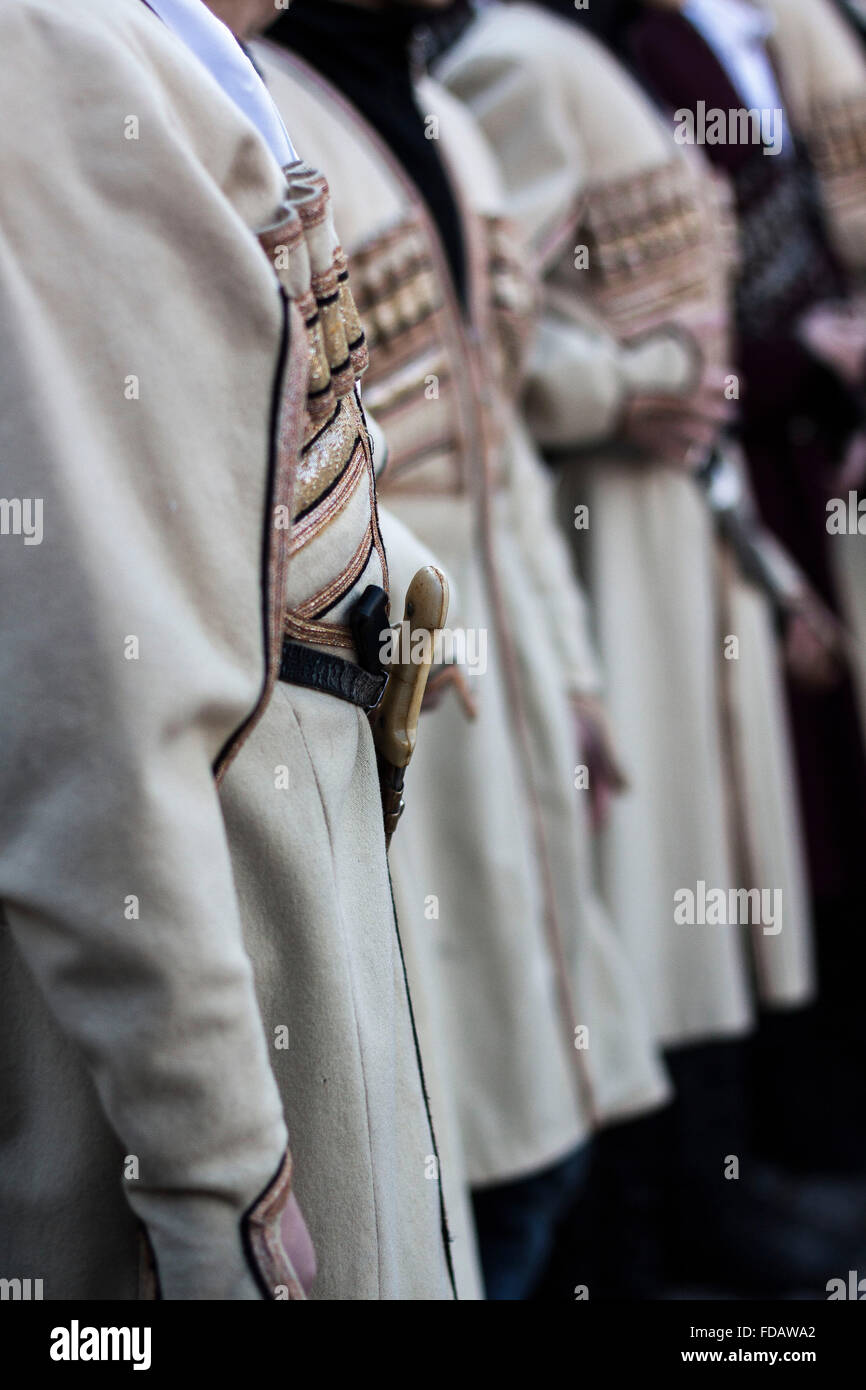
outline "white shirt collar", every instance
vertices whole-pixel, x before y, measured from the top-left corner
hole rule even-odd
[[[221,87],[258,130],[282,167],[297,160],[297,156],[278,111],[257,71],[231,32],[207,7],[203,0],[147,0],[148,4],[208,70]]]
[[[694,21],[700,19],[701,25],[724,37],[730,45],[763,43],[773,31],[774,23],[770,13],[749,0],[687,0],[683,12]]]
[[[749,0],[686,0],[682,12],[710,46],[746,106],[762,111],[781,112],[782,152],[789,153],[790,145],[783,99],[767,47],[767,41],[774,31],[775,22],[771,13]]]

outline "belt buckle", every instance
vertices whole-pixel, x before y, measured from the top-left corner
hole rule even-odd
[[[381,684],[379,692],[372,704],[366,706],[366,712],[371,715],[380,705],[387,689],[390,678],[390,673],[385,670],[380,671],[381,680]]]

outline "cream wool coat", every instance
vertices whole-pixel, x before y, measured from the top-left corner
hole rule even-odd
[[[610,190],[621,192],[623,225],[645,213],[667,179],[686,180],[671,141],[636,87],[598,44],[572,26],[529,5],[488,8],[443,59],[438,74],[473,109],[500,160],[507,188],[507,209],[532,241],[546,277],[546,309],[529,373],[528,417],[538,442],[559,452],[562,519],[592,599],[610,706],[632,790],[616,802],[600,848],[605,901],[637,962],[659,1040],[670,1045],[738,1035],[752,1023],[752,968],[768,1001],[788,1005],[807,998],[812,981],[801,849],[780,685],[768,610],[760,596],[737,581],[720,585],[718,553],[704,501],[691,477],[618,443],[619,416],[627,404],[653,391],[688,391],[694,367],[682,337],[699,326],[704,309],[698,300],[667,312],[661,300],[654,323],[629,341],[630,318],[652,323],[651,293],[613,304],[592,303],[572,258],[586,240],[585,219],[604,206]],[[703,881],[710,887],[765,887],[783,890],[783,930],[774,937],[749,928],[674,924],[674,893]],[[723,660],[723,638],[732,633],[740,639],[739,663]],[[589,528],[575,530],[575,508],[589,506]],[[658,245],[675,250],[674,234],[660,227]]]
[[[588,1135],[594,1118],[629,1114],[657,1103],[666,1092],[643,1023],[637,988],[589,886],[581,794],[574,791],[574,732],[567,709],[567,690],[594,688],[596,679],[581,625],[581,611],[536,454],[497,384],[496,337],[490,321],[493,294],[485,237],[496,221],[497,175],[488,151],[469,114],[433,82],[420,85],[419,106],[439,118],[442,147],[462,205],[480,353],[472,348],[450,293],[439,240],[415,190],[362,119],[303,63],[266,42],[255,53],[299,148],[326,166],[372,353],[364,393],[388,437],[391,459],[381,483],[385,502],[438,554],[455,580],[460,599],[448,622],[487,634],[487,670],[468,679],[479,717],[469,724],[454,694],[424,719],[406,811],[390,855],[397,902],[417,972],[412,991],[425,997],[430,1025],[442,1024],[448,1055],[438,1052],[440,1077],[454,1090],[466,1175],[473,1185],[520,1177],[562,1157]],[[591,1035],[584,1075],[576,1068],[572,1034],[564,1031],[559,992],[565,982]],[[382,335],[386,322],[405,335],[404,365],[395,365]],[[442,303],[407,331],[415,294]],[[558,961],[548,935],[552,916],[564,954]],[[442,395],[424,393],[430,372],[436,375]],[[396,269],[405,247],[415,271]],[[399,303],[388,295],[408,275]],[[423,1052],[430,1056],[437,1039],[427,1036]]]
[[[835,8],[824,0],[769,0],[768,7],[776,20],[772,44],[785,80],[785,92],[796,131],[806,140],[819,173],[827,222],[838,255],[858,282],[866,302],[866,53]],[[848,533],[834,536],[830,548],[849,627],[855,642],[854,666],[864,722],[866,718],[866,535]]]
[[[322,694],[274,683],[284,604],[286,531],[274,527],[272,509],[288,503],[306,403],[308,347],[298,310],[287,313],[255,232],[273,221],[287,186],[255,131],[140,0],[81,0],[74,6],[0,0],[8,98],[0,141],[9,191],[0,239],[2,445],[5,499],[40,498],[44,509],[41,545],[12,532],[1,535],[0,684],[4,746],[0,808],[0,1047],[3,1059],[3,1122],[0,1140],[0,1276],[43,1279],[45,1299],[134,1299],[153,1291],[152,1273],[140,1280],[140,1229],[146,1229],[163,1298],[247,1300],[301,1296],[275,1230],[292,1181],[319,1254],[315,1298],[450,1298],[429,1127],[391,909],[370,728],[362,711]],[[282,392],[279,455],[273,438],[276,392]],[[129,115],[138,117],[138,141],[123,139]]]

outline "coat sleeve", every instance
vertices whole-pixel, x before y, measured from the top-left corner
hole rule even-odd
[[[550,294],[530,360],[524,405],[529,426],[540,445],[549,449],[590,448],[619,438],[628,401],[660,393],[682,394],[695,375],[694,357],[681,336],[662,327],[635,344],[621,344],[596,314],[573,298],[566,311],[559,312],[554,297]]]
[[[438,558],[419,538],[416,534],[385,506],[380,503],[378,507],[379,522],[388,561],[390,609],[390,622],[395,625],[403,619],[407,591],[418,570],[431,565],[442,573],[448,585],[449,595],[449,610],[445,623],[450,623],[459,613],[459,593],[450,576]]]
[[[520,4],[483,15],[443,62],[440,75],[453,92],[470,106],[495,152],[505,191],[505,212],[517,222],[544,267],[555,246],[561,254],[580,221],[580,211],[592,182],[598,178],[597,127],[605,125],[604,113],[595,109],[606,101],[623,102],[623,120],[631,119],[638,106],[631,87],[604,53],[593,64],[593,97],[582,96],[580,77],[588,56],[568,25]],[[621,343],[577,293],[558,294],[547,285],[542,319],[532,352],[525,405],[532,432],[539,444],[550,447],[591,447],[617,436],[629,395],[681,389],[693,374],[693,358],[681,341],[663,332],[643,339],[639,347]],[[644,121],[653,159],[659,159],[659,137],[654,123]]]
[[[244,1222],[281,1168],[287,1137],[243,941],[213,766],[260,700],[264,667],[260,571],[265,523],[270,410],[284,317],[270,272],[243,217],[269,217],[279,196],[280,177],[251,130],[147,20],[127,43],[62,7],[1,4],[0,23],[11,86],[0,139],[9,214],[0,230],[0,445],[11,524],[0,538],[3,601],[0,605],[0,901],[14,942],[56,1019],[90,1072],[101,1105],[128,1161],[116,1175],[150,1239],[163,1298],[271,1298],[245,1253]],[[213,163],[206,168],[192,142],[185,111],[207,127]],[[154,72],[163,66],[175,83],[159,88]]]
[[[556,61],[552,63],[545,35],[548,15],[518,4],[504,13],[499,7],[481,15],[437,65],[437,76],[473,113],[496,156],[507,199],[506,210],[530,244],[538,245],[575,211],[587,175],[585,155],[580,139],[575,137],[575,125]]]

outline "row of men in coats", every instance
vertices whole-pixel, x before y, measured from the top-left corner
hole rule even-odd
[[[862,678],[863,549],[857,528],[865,336],[855,294],[866,255],[866,57],[829,0],[704,0],[674,7],[397,4],[299,0],[275,18],[271,0],[1,1],[19,96],[4,142],[16,192],[4,255],[4,394],[10,503],[39,500],[42,536],[3,535],[10,596],[0,648],[10,754],[2,792],[5,1031],[4,1274],[43,1279],[47,1298],[382,1298],[655,1296],[674,1275],[721,1287],[817,1293],[857,1256],[866,1204],[857,1183],[811,1175],[857,1168],[863,1143],[848,1115],[863,1074],[856,1016],[859,815],[866,800],[857,682]],[[406,780],[406,807],[387,859],[375,736],[385,678],[358,625],[374,595],[398,622],[415,571],[427,565],[447,576],[459,660],[434,667]],[[780,157],[755,144],[690,146],[675,131],[700,106],[784,111]],[[855,527],[827,527],[827,501],[853,493]]]

